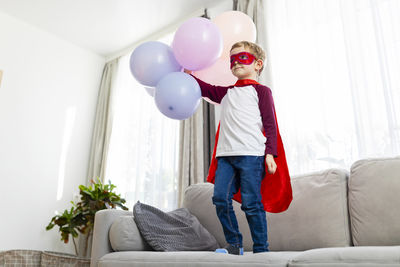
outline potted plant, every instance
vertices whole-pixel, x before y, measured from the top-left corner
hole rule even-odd
[[[78,250],[75,239],[79,236],[79,232],[85,236],[85,245],[82,256],[87,257],[89,239],[91,238],[93,230],[95,213],[100,210],[119,207],[124,210],[129,210],[124,204],[127,201],[112,191],[117,187],[110,182],[107,184],[103,184],[98,177],[97,181],[91,180],[91,185],[87,187],[83,185],[79,185],[80,201],[75,203],[71,200],[72,208],[65,210],[62,214],[54,216],[46,227],[46,231],[52,229],[55,225],[59,225],[59,231],[61,234],[61,240],[68,244],[71,235],[76,255],[78,255]]]

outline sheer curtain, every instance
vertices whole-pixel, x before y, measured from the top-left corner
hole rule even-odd
[[[285,145],[291,175],[335,167],[348,169],[354,161],[364,158],[400,155],[400,0],[285,0],[266,0],[266,9],[269,56],[273,81],[272,88],[282,137]]]
[[[130,209],[137,200],[155,206],[165,211],[175,209],[177,205],[179,134],[179,121],[168,118],[161,114],[155,105],[154,99],[143,86],[138,83],[131,75],[129,65],[130,54],[119,58],[118,69],[115,82],[114,105],[114,118],[105,178],[117,186],[116,191],[122,195],[127,201],[127,205]],[[169,45],[173,37],[173,33],[160,40]]]

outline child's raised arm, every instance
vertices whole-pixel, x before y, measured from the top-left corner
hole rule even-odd
[[[184,72],[191,75],[194,79],[195,78],[199,85],[201,89],[202,97],[206,97],[210,99],[212,101],[218,103],[220,103],[222,99],[225,95],[226,94],[228,89],[233,87],[232,86],[228,87],[211,85],[201,80],[194,76],[190,70],[184,69]]]

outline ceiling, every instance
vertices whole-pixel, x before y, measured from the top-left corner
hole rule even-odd
[[[202,8],[211,7],[227,0],[0,0],[0,11],[17,18],[79,46],[90,50],[104,57],[111,55],[152,34]]]

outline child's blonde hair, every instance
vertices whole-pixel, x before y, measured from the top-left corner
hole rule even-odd
[[[263,49],[258,45],[254,43],[246,41],[239,41],[241,42],[237,42],[231,46],[231,51],[235,48],[243,46],[244,48],[248,48],[256,58],[256,60],[262,60],[265,64],[265,53]],[[259,74],[261,73],[264,68],[264,64],[263,64],[262,68],[259,70]]]

